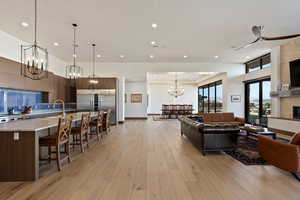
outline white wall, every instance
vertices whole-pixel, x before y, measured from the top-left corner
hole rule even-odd
[[[173,84],[159,83],[148,83],[149,104],[148,109],[148,114],[161,114],[162,103],[163,104],[191,104],[193,105],[194,113],[198,113],[198,97],[197,92],[198,90],[197,85],[181,85],[184,89],[184,95],[176,98],[168,94],[168,91]]]
[[[125,90],[127,97],[127,101],[125,104],[125,118],[146,118],[147,116],[147,103],[148,105],[147,98],[147,85],[146,81],[135,82],[131,82],[125,81]],[[131,103],[131,94],[142,94],[142,103]]]
[[[23,41],[22,41],[17,38],[10,35],[2,31],[0,31],[0,57],[2,57],[18,62],[20,62],[21,58],[21,45],[27,45],[29,44]],[[65,69],[67,63],[60,59],[56,57],[51,55],[51,51],[48,58],[49,60],[49,65],[48,70],[56,74],[57,75],[65,77],[66,70]]]
[[[118,101],[117,105],[118,115],[118,122],[123,122],[125,119],[125,103],[124,99],[125,93],[125,78],[123,77],[118,79],[118,86],[117,90],[118,98],[117,96]]]

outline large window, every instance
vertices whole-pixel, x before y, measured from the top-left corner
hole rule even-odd
[[[270,96],[271,86],[270,79],[266,79],[262,80],[259,80],[247,83],[246,84],[246,105],[245,103],[246,111],[246,118],[248,123],[261,125],[263,126],[267,126],[268,122],[268,117],[270,116],[271,112],[271,100]]]
[[[272,55],[268,54],[266,55],[265,55],[250,61],[246,63],[245,62],[246,68],[246,73],[257,71],[271,66],[271,56]]]
[[[208,112],[212,113],[217,112],[222,112],[222,98],[223,100],[222,93],[222,89],[223,89],[222,85],[222,81],[218,81],[207,85],[201,86],[198,89],[198,112]]]
[[[24,107],[25,106],[30,106],[35,105],[41,103],[43,103],[43,93],[41,92],[28,91],[16,90],[4,89],[0,89],[0,113],[5,113],[10,109],[14,109],[15,111],[20,112]]]

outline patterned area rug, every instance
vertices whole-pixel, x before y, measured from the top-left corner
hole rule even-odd
[[[154,115],[156,116],[152,116],[153,121],[157,121],[170,120],[176,120],[174,119],[178,120],[175,118],[173,119],[169,118],[165,118],[159,115]]]
[[[236,149],[232,151],[228,151],[224,152],[226,153],[235,159],[241,162],[246,165],[268,165],[268,163],[259,155],[258,150],[258,146],[257,142],[259,142],[255,139],[253,139],[244,135],[240,135],[238,138],[238,144]]]

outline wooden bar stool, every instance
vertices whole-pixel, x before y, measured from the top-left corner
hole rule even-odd
[[[39,138],[39,147],[48,147],[48,159],[44,159],[40,158],[40,160],[48,160],[49,163],[51,163],[51,160],[56,160],[57,162],[57,167],[60,172],[61,170],[61,162],[63,162],[67,158],[69,163],[71,161],[70,154],[70,141],[69,143],[71,129],[72,127],[72,118],[68,119],[63,118],[59,118],[58,127],[57,132],[53,135],[51,135]],[[65,152],[60,152],[60,148],[63,144]],[[66,155],[62,160],[61,158],[61,153],[65,153]],[[53,159],[52,158],[52,154],[55,153],[57,158]],[[55,147],[55,151],[52,151],[52,147]]]
[[[80,123],[80,127],[74,127],[71,129],[71,133],[73,137],[73,140],[71,144],[73,147],[73,151],[75,147],[75,145],[80,145],[81,151],[81,152],[85,152],[84,151],[85,146],[89,147],[89,129],[90,117],[90,113],[88,114],[82,114],[81,122]]]
[[[105,115],[104,114],[103,123],[104,121],[103,125],[103,129],[104,129],[106,136],[108,133],[109,131],[110,133],[110,125],[111,111],[112,113],[111,109],[108,109]]]
[[[102,111],[98,111],[97,119],[93,120],[90,121],[89,126],[90,124],[90,129],[94,128],[95,130],[94,132],[90,131],[89,135],[96,135],[99,142],[101,137],[102,139],[102,135],[101,132],[102,134],[103,124],[104,112]]]

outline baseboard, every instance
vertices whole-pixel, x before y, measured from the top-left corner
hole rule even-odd
[[[149,113],[146,115],[151,116],[157,116],[162,114],[153,113]]]
[[[146,120],[149,118],[145,117],[126,117],[125,120]]]

